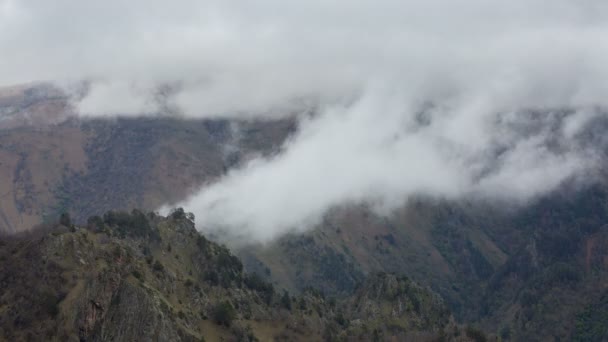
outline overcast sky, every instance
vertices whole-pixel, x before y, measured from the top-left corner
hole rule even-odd
[[[220,229],[266,241],[285,231],[312,227],[330,207],[351,202],[370,202],[382,213],[402,205],[410,195],[421,193],[451,198],[477,193],[526,201],[555,187],[566,178],[587,173],[597,162],[596,151],[580,141],[580,134],[608,103],[608,2],[599,0],[518,0],[495,2],[480,0],[350,1],[314,0],[294,2],[276,0],[256,1],[211,1],[109,0],[97,2],[69,0],[0,0],[0,85],[46,80],[66,86],[85,80],[90,86],[87,96],[75,103],[83,116],[139,115],[159,111],[158,88],[172,89],[163,101],[187,117],[273,117],[296,113],[313,104],[319,111],[313,119],[301,118],[299,132],[285,144],[283,153],[272,158],[255,160],[203,189],[183,204],[198,215],[201,229]],[[530,108],[544,113],[538,116],[529,115]],[[564,116],[564,107],[573,110]]]
[[[209,0],[205,1],[111,0],[96,2],[72,0],[0,0],[0,86],[38,80],[69,81],[94,80],[90,96],[80,104],[84,114],[100,115],[119,111],[134,114],[155,109],[151,94],[159,84],[182,85],[174,100],[186,114],[194,116],[227,115],[271,111],[305,98],[320,97],[326,100],[342,99],[367,86],[371,79],[389,78],[426,96],[449,95],[477,88],[490,88],[508,102],[514,97],[528,101],[587,102],[603,98],[605,94],[608,4],[598,0],[522,0],[491,2],[479,0],[351,1],[314,0],[299,2],[273,0],[253,1]]]

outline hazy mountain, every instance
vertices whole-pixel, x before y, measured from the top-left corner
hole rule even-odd
[[[380,215],[367,205],[346,205],[332,209],[314,229],[308,232],[288,234],[264,245],[227,240],[219,234],[209,238],[233,244],[247,271],[254,272],[277,289],[287,288],[292,294],[304,294],[311,288],[342,299],[353,298],[367,278],[379,272],[390,272],[407,277],[439,294],[460,324],[475,324],[506,339],[523,340],[562,339],[599,340],[606,336],[605,305],[606,258],[608,189],[601,174],[586,183],[573,179],[550,192],[522,204],[474,199],[444,200],[420,196],[390,214]],[[0,133],[2,159],[0,179],[6,191],[0,201],[0,225],[3,231],[12,233],[29,229],[36,225],[55,221],[65,211],[78,224],[85,224],[89,217],[108,210],[157,209],[162,205],[179,202],[203,184],[210,182],[259,154],[270,156],[276,154],[295,128],[294,120],[243,121],[235,120],[186,120],[168,117],[97,119],[75,118],[69,111],[69,106],[45,106],[47,102],[58,101],[54,92],[30,91],[26,87],[12,89],[1,103],[12,123],[3,127]],[[56,121],[23,121],[27,110],[22,108],[46,108],[48,115],[63,119]],[[602,145],[603,121],[598,121],[581,137],[598,148]]]
[[[72,113],[66,97],[57,89],[44,85],[33,85],[0,90],[0,181],[3,191],[0,201],[0,231],[11,232],[26,230],[48,219],[54,220],[61,212],[68,211],[81,223],[90,215],[112,209],[142,208],[155,211],[163,204],[180,201],[205,182],[211,181],[221,175],[230,167],[245,160],[251,155],[273,153],[293,127],[293,120],[279,120],[270,122],[213,120],[185,120],[167,117],[122,119],[77,119]]]
[[[491,3],[477,0],[339,1],[324,0],[286,1],[105,0],[101,2],[30,0],[0,0],[0,340],[213,340],[416,341],[421,340],[608,341],[608,152],[608,2],[599,0],[515,0]]]

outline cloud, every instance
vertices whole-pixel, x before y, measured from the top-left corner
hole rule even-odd
[[[40,80],[92,82],[89,95],[80,106],[84,115],[105,115],[110,110],[132,115],[159,109],[149,95],[160,85],[180,83],[181,90],[172,95],[169,102],[189,117],[209,116],[280,115],[304,99],[319,101],[340,101],[362,91],[373,78],[391,76],[416,89],[448,94],[456,89],[490,87],[507,101],[533,101],[541,96],[548,102],[591,102],[602,98],[606,91],[605,42],[608,5],[601,1],[519,0],[492,4],[478,0],[383,1],[357,0],[346,3],[335,0],[313,0],[295,4],[277,0],[247,1],[187,0],[168,3],[160,0],[108,1],[92,4],[71,0],[3,0],[0,4],[0,44],[3,54],[0,64],[0,85]],[[114,99],[109,109],[106,101],[94,101],[111,94]]]
[[[391,91],[391,86],[369,88],[360,99],[346,106],[337,105],[323,108],[316,117],[302,119],[298,133],[284,144],[282,153],[265,159],[256,159],[239,169],[233,170],[218,182],[207,186],[179,205],[196,214],[199,226],[202,230],[215,233],[233,241],[269,241],[285,233],[309,229],[320,222],[329,209],[348,204],[367,203],[380,214],[386,214],[404,204],[409,198],[420,194],[434,198],[454,199],[470,197],[523,202],[554,188],[570,177],[583,175],[597,164],[597,150],[588,147],[571,130],[584,130],[584,124],[574,129],[569,123],[591,114],[585,111],[554,112],[550,110],[542,112],[539,117],[527,110],[503,112],[488,108],[424,106],[418,108],[400,92]]]
[[[295,4],[277,0],[248,1],[224,0],[166,2],[158,0],[106,1],[92,4],[73,0],[0,0],[0,85],[51,79],[65,83],[86,81],[88,93],[74,101],[82,116],[142,115],[168,112],[186,117],[273,118],[319,108],[312,117],[301,115],[298,133],[283,146],[283,152],[271,158],[255,160],[205,188],[184,204],[196,213],[204,229],[218,229],[267,241],[286,230],[303,229],[316,223],[330,207],[351,202],[370,202],[379,209],[390,210],[418,192],[445,197],[493,195],[523,200],[553,188],[568,177],[580,174],[596,163],[598,151],[580,137],[606,106],[608,89],[608,3],[597,0],[519,0],[497,3],[478,0],[349,1],[313,0]]]

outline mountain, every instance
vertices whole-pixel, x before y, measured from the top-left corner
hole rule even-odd
[[[571,180],[552,192],[520,205],[469,199],[441,200],[422,197],[414,198],[390,215],[379,216],[365,205],[349,205],[333,209],[312,231],[284,236],[264,246],[250,245],[233,246],[246,272],[253,273],[276,289],[287,289],[291,294],[306,295],[311,288],[319,293],[345,301],[356,297],[363,284],[383,272],[403,276],[439,295],[460,324],[472,324],[499,335],[504,340],[548,341],[557,340],[601,341],[608,336],[607,266],[608,179],[601,169],[597,177],[583,184]],[[198,188],[255,155],[271,155],[280,151],[282,144],[297,127],[294,119],[258,121],[192,120],[170,117],[88,119],[74,117],[67,98],[46,85],[35,85],[0,90],[0,182],[3,192],[0,198],[0,231],[11,234],[55,222],[62,213],[69,213],[77,225],[86,225],[89,217],[110,210],[133,210],[152,211],[164,204],[178,202]],[[604,142],[605,123],[597,122],[583,135],[591,144]]]
[[[135,210],[130,213],[113,211],[89,218],[87,227],[73,226],[68,215],[63,215],[59,224],[48,224],[28,233],[0,239],[0,339],[9,341],[22,340],[67,341],[271,341],[359,341],[422,340],[467,341],[485,339],[481,331],[471,328],[464,329],[455,324],[448,309],[439,296],[405,277],[383,273],[370,276],[349,297],[338,299],[325,297],[313,288],[295,296],[264,281],[255,274],[245,273],[241,262],[225,247],[210,241],[195,230],[192,216],[179,209],[167,217]]]
[[[16,232],[29,229],[33,226],[54,219],[63,212],[69,211],[77,222],[83,223],[92,214],[113,209],[142,208],[146,210],[157,210],[161,205],[182,200],[202,184],[217,178],[230,167],[247,159],[250,155],[273,153],[293,128],[294,122],[289,119],[268,122],[213,120],[184,120],[179,118],[161,117],[124,119],[120,118],[95,120],[75,118],[68,98],[55,88],[42,84],[0,89],[0,181],[2,192],[0,199],[0,232]]]
[[[562,340],[601,341],[608,336],[608,308],[605,304],[608,292],[608,185],[599,182],[582,188],[567,186],[543,197],[523,208],[498,208],[482,203],[421,201],[413,202],[391,217],[379,217],[363,208],[345,210],[329,216],[324,223],[310,233],[284,237],[275,244],[244,250],[239,253],[244,259],[246,268],[266,272],[269,279],[278,279],[294,291],[313,285],[328,293],[339,296],[349,295],[365,275],[382,270],[404,274],[416,281],[430,287],[443,297],[460,322],[476,322],[484,329],[501,335],[504,340],[527,341]]]

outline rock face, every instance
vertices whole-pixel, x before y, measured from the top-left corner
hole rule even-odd
[[[84,339],[90,339],[94,341],[153,341],[157,340],[168,341],[181,340],[170,318],[170,313],[163,311],[160,303],[148,295],[143,288],[125,282],[117,290],[107,308],[107,312],[103,312],[103,307],[99,307],[93,302],[89,312],[101,311],[102,316],[95,322],[94,329],[88,335],[84,334]]]
[[[369,277],[355,291],[353,296],[339,300],[328,298],[312,288],[297,296],[281,291],[254,274],[244,274],[241,262],[226,248],[208,240],[196,231],[190,215],[178,210],[166,218],[154,214],[110,212],[101,217],[90,217],[88,227],[49,225],[25,235],[0,239],[0,340],[113,341],[255,341],[282,340],[286,341],[335,340],[428,340],[441,337],[447,340],[468,340],[467,336],[453,322],[449,311],[437,295],[405,278],[383,273]]]

